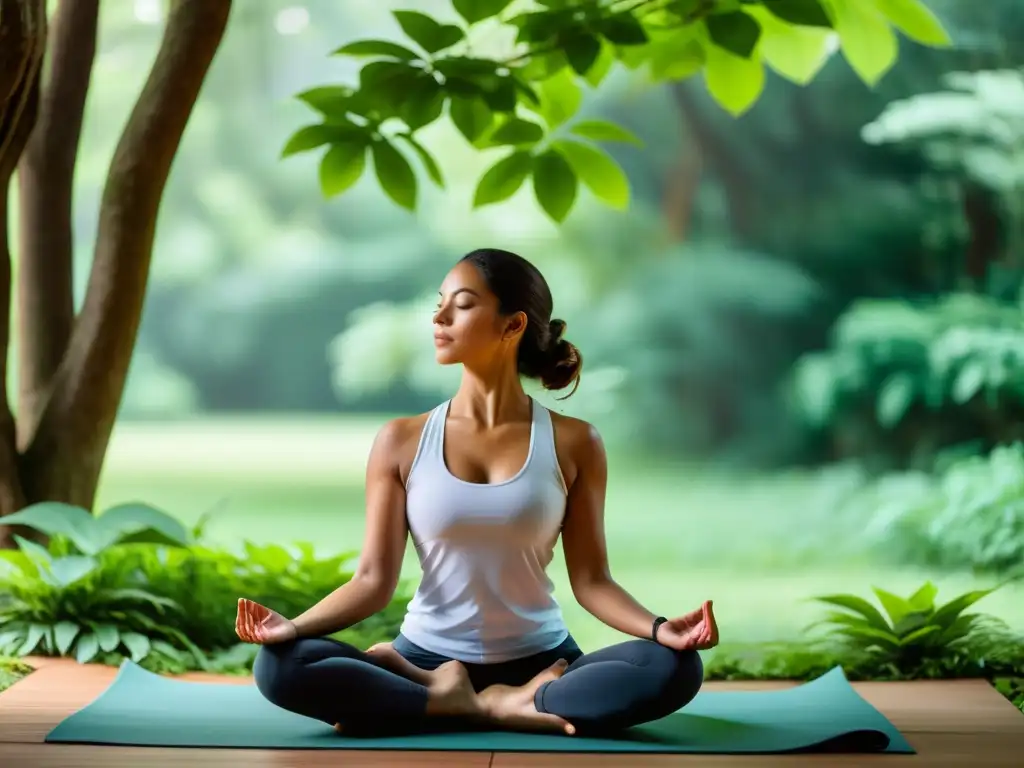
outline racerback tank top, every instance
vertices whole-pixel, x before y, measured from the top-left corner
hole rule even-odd
[[[558,646],[569,636],[546,569],[552,558],[565,514],[567,491],[556,454],[551,413],[533,399],[529,451],[524,465],[516,475],[501,483],[480,484],[463,481],[450,473],[444,458],[444,435],[450,400],[436,407],[428,416],[406,484],[408,525],[422,569],[422,578],[401,626],[401,634],[423,649],[468,663],[495,663],[532,655]]]

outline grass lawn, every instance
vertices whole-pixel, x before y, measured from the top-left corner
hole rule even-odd
[[[613,455],[605,520],[614,576],[651,610],[669,615],[688,610],[706,598],[714,599],[724,639],[732,642],[793,638],[820,610],[804,598],[830,592],[854,592],[867,596],[873,584],[898,593],[909,593],[927,579],[933,579],[946,599],[986,582],[966,576],[879,567],[867,562],[848,545],[860,521],[841,519],[835,512],[841,488],[828,476],[782,475],[752,478],[705,471],[693,467],[640,465]],[[216,543],[311,541],[324,553],[359,549],[363,531],[363,471],[372,438],[384,419],[244,420],[150,425],[120,424],[116,429],[101,488],[101,506],[139,499],[158,505],[187,523],[194,523],[205,512],[214,510],[207,536]],[[583,647],[592,648],[620,638],[574,605],[560,557],[550,571],[570,626]],[[1024,629],[1024,588],[1014,587],[987,598],[979,607]],[[418,568],[410,546],[402,575],[415,579]]]

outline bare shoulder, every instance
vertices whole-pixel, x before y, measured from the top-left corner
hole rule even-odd
[[[551,415],[555,436],[556,449],[567,485],[571,485],[580,472],[596,469],[603,471],[606,460],[604,444],[599,432],[593,424],[581,419],[556,413],[552,411]]]
[[[395,418],[384,424],[377,434],[372,449],[372,462],[386,467],[398,475],[404,481],[407,477],[416,453],[421,435],[430,412],[412,416]]]

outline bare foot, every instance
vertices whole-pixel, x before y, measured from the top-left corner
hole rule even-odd
[[[533,699],[539,687],[546,682],[559,679],[564,673],[568,663],[564,660],[560,660],[537,675],[523,686],[492,685],[479,694],[479,700],[488,719],[505,729],[541,732],[555,732],[570,735],[575,734],[575,729],[569,722],[555,715],[538,712]]]
[[[427,715],[439,716],[466,717],[481,720],[485,715],[478,695],[472,685],[466,668],[459,661],[448,661],[429,673],[430,681],[427,685],[428,692]]]
[[[394,649],[391,643],[383,643],[372,646],[366,653],[379,662],[383,667],[412,681],[420,684],[429,687],[433,678],[431,671],[421,669],[410,662]]]

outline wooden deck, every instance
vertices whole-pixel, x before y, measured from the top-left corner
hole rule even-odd
[[[219,750],[43,744],[46,733],[65,717],[87,704],[111,683],[116,670],[93,665],[81,666],[66,660],[33,660],[36,671],[0,695],[0,766],[15,768],[140,768],[144,766],[187,766],[191,768],[242,766],[249,768],[318,768],[325,765],[352,768],[418,767],[473,768],[666,768],[697,766],[716,768],[763,768],[881,766],[944,768],[1021,768],[1024,764],[1024,716],[983,681],[950,681],[854,684],[859,692],[890,719],[918,751],[918,755],[789,755],[767,756],[693,755],[596,755],[350,751]],[[787,684],[763,683],[711,683],[708,687],[715,690],[763,690]],[[247,682],[236,678],[213,678],[207,675],[188,675],[187,679]]]

